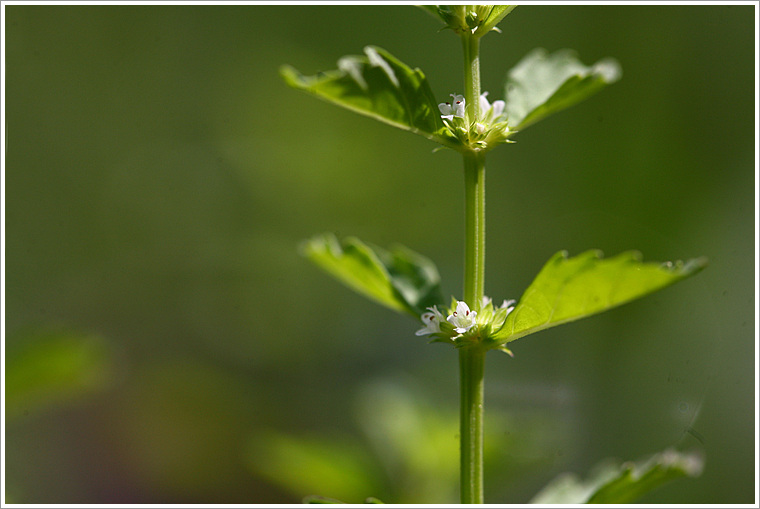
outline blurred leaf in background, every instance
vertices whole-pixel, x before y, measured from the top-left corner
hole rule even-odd
[[[354,416],[360,432],[358,436],[332,433],[305,436],[265,430],[261,430],[252,435],[248,452],[248,460],[252,469],[298,497],[317,495],[356,504],[372,495],[388,503],[455,503],[458,498],[459,467],[458,410],[450,405],[435,406],[431,401],[431,394],[421,394],[420,384],[400,376],[366,383],[356,391]],[[508,484],[519,482],[522,470],[531,468],[543,462],[542,455],[558,445],[570,430],[546,417],[546,413],[517,418],[495,407],[487,417],[489,433],[486,440],[485,461],[493,481]]]
[[[110,343],[98,336],[69,330],[44,330],[27,333],[21,338],[13,338],[6,353],[5,372],[5,404],[6,418],[11,420],[34,413],[53,410],[85,400],[89,396],[100,393],[110,388],[115,380],[117,372],[117,358]]]

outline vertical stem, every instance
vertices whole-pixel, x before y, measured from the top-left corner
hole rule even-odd
[[[466,116],[468,123],[474,122],[477,118],[479,113],[480,79],[479,38],[465,32],[461,35],[464,55],[464,76],[466,111]]]
[[[478,344],[460,349],[459,357],[460,369],[460,499],[462,504],[483,504],[483,422],[485,350]],[[466,217],[465,222],[465,257],[464,294],[465,302],[474,307],[478,306],[482,298],[484,289],[485,235],[485,166],[483,154],[478,152],[464,153]],[[466,117],[469,124],[476,121],[479,115],[480,80],[479,39],[463,32],[462,39],[464,55]]]
[[[476,344],[470,347],[462,347],[459,354],[460,372],[460,499],[463,504],[483,504],[483,422],[484,400],[484,372],[485,350]],[[466,218],[465,281],[465,301],[473,306],[477,306],[483,296],[485,249],[485,168],[483,154],[466,154],[464,158],[465,172]]]
[[[465,192],[465,260],[464,293],[465,302],[472,306],[478,305],[484,293],[485,245],[485,167],[483,154],[475,153],[464,154]]]
[[[483,504],[483,493],[483,418],[485,350],[477,346],[460,348],[459,358],[460,368],[460,500],[462,504]]]

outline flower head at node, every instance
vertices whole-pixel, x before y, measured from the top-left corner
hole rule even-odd
[[[475,308],[471,309],[466,302],[453,299],[450,308],[444,313],[438,310],[437,306],[428,307],[426,312],[421,315],[421,320],[424,326],[415,333],[419,336],[431,336],[432,341],[449,343],[456,347],[463,347],[479,344],[488,349],[496,349],[512,354],[505,346],[493,338],[493,334],[501,329],[505,322],[507,317],[515,308],[515,300],[505,300],[497,308],[489,297],[484,296]]]
[[[505,112],[506,104],[501,99],[490,103],[487,98],[488,92],[484,92],[479,98],[479,114],[475,120],[470,120],[467,114],[465,96],[452,94],[453,102],[445,102],[438,105],[446,130],[445,135],[455,140],[457,145],[461,146],[461,151],[487,151],[502,143],[510,143],[509,137],[516,132],[510,130]]]

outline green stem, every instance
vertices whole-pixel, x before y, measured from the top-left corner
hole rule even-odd
[[[466,33],[461,34],[464,56],[464,73],[465,79],[464,83],[465,89],[466,116],[468,123],[474,122],[477,118],[479,113],[480,79],[479,38]]]
[[[459,359],[460,367],[460,499],[462,504],[483,504],[483,431],[485,350],[477,343],[472,346],[460,349]],[[469,306],[477,307],[482,299],[484,290],[485,246],[485,169],[484,154],[477,152],[469,152],[464,155],[466,216],[465,221],[465,256],[464,297]],[[462,37],[464,55],[466,116],[470,124],[479,117],[480,76],[479,53],[479,39],[465,33]]]
[[[477,306],[480,302],[484,293],[485,251],[485,172],[484,155],[477,153],[468,153],[464,155],[465,191],[465,261],[464,294],[465,301],[471,306]]]
[[[477,346],[460,348],[459,358],[460,368],[460,498],[461,504],[483,504],[483,423],[484,379],[485,350]]]

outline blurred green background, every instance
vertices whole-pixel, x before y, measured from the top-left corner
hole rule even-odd
[[[337,58],[373,43],[425,72],[439,101],[462,89],[460,42],[427,13],[410,6],[101,6],[8,5],[6,11],[6,478],[9,503],[294,503],[313,493],[357,502],[371,495],[389,502],[451,502],[457,500],[457,355],[451,348],[413,336],[419,324],[356,296],[298,256],[298,243],[316,232],[333,231],[384,246],[399,242],[434,259],[442,273],[444,294],[461,295],[463,196],[460,156],[450,151],[431,153],[435,144],[288,89],[277,74],[285,62],[308,74],[334,68]],[[524,503],[561,471],[587,472],[602,458],[634,459],[670,447],[703,452],[707,465],[701,478],[678,481],[653,493],[643,503],[752,503],[755,489],[754,323],[754,6],[519,6],[482,45],[483,88],[498,100],[507,70],[532,48],[574,48],[586,64],[613,55],[623,67],[623,80],[586,102],[528,129],[489,157],[487,291],[496,300],[518,297],[554,251],[600,248],[608,255],[639,248],[647,261],[708,256],[710,267],[693,279],[602,315],[524,338],[511,345],[515,359],[495,353],[487,362],[488,503]]]

